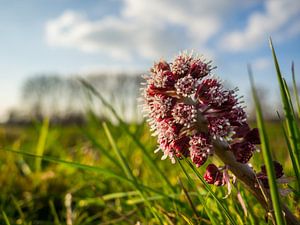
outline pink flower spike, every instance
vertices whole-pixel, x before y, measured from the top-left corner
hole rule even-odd
[[[246,114],[236,94],[237,89],[229,90],[225,88],[220,80],[211,74],[212,66],[204,60],[191,54],[183,53],[177,56],[172,63],[161,60],[150,69],[150,73],[145,77],[146,81],[143,89],[144,105],[144,111],[154,135],[158,137],[158,145],[164,154],[163,159],[168,157],[173,161],[175,156],[182,157],[190,157],[193,163],[198,167],[202,165],[207,161],[214,151],[212,142],[219,140],[227,143],[236,158],[237,162],[245,163],[249,161],[255,148],[254,144],[258,143],[257,134],[256,130],[250,130],[246,120]],[[222,185],[222,179],[218,178],[215,185]]]

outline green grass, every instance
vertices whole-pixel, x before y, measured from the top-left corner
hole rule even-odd
[[[284,216],[282,212],[282,208],[277,185],[274,166],[273,163],[272,153],[270,147],[269,139],[267,134],[265,122],[263,117],[262,112],[261,106],[254,86],[253,76],[250,67],[249,68],[249,73],[252,91],[255,104],[256,108],[256,114],[257,122],[260,133],[261,147],[264,160],[268,177],[268,181],[270,189],[271,198],[272,204],[272,208],[271,206],[270,211],[274,211],[275,218],[276,222],[276,224],[280,225],[284,225],[285,221]]]
[[[151,167],[139,147],[135,145],[126,132],[119,132],[123,129],[118,125],[107,124],[116,146],[128,164],[131,175],[127,176],[120,163],[115,163],[105,155],[109,153],[112,158],[119,162],[117,154],[108,139],[104,128],[92,122],[83,127],[68,127],[50,126],[43,156],[36,156],[35,147],[40,135],[38,127],[5,127],[1,128],[0,175],[1,191],[0,196],[1,208],[11,224],[21,223],[26,224],[33,222],[57,223],[66,224],[66,209],[64,205],[64,198],[67,193],[71,193],[73,197],[74,224],[80,224],[90,221],[86,224],[98,224],[102,222],[113,221],[124,218],[117,223],[124,224],[131,224],[139,221],[151,224],[159,223],[148,208],[152,207],[164,223],[172,222],[176,224],[188,223],[217,224],[254,224],[254,220],[264,225],[264,211],[254,198],[241,185],[240,189],[244,194],[244,200],[253,212],[248,211],[251,216],[246,217],[237,199],[237,190],[233,190],[232,194],[226,199],[222,199],[226,194],[226,187],[218,188],[210,186],[213,196],[188,165],[183,165],[186,172],[184,173],[179,163],[174,165],[167,161],[161,161],[160,156],[152,153],[152,149],[155,149],[155,140],[151,137],[147,127],[143,124],[128,124],[127,129],[134,133],[138,130],[143,130],[138,132],[141,143],[146,146],[158,167],[165,173],[174,189],[175,193],[170,190],[160,176],[151,170]],[[268,123],[266,127],[269,132],[278,141],[274,143],[270,142],[270,148],[280,152],[278,156],[288,176],[293,176],[293,170],[288,155],[282,153],[285,148],[283,135],[277,137],[281,130],[280,124]],[[292,210],[296,211],[296,202],[293,193],[283,199]],[[251,162],[258,171],[263,162],[262,158],[258,152]],[[101,144],[100,149],[83,132],[83,129],[93,135]],[[198,214],[192,208],[181,185],[177,182],[180,178]],[[36,158],[43,159],[41,163],[41,171],[34,171]],[[215,198],[219,199],[222,205],[226,205],[225,209],[216,202]],[[204,174],[204,168],[199,168],[199,174]],[[226,216],[227,209],[233,222]],[[31,173],[24,172],[28,166]],[[140,194],[139,188],[143,190],[144,196]],[[106,154],[101,151],[102,148],[106,150]],[[10,204],[14,198],[15,204]],[[3,213],[0,220],[4,220]],[[295,182],[290,184],[295,187]]]

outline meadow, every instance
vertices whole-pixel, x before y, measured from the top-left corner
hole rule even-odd
[[[95,95],[104,105],[114,118],[114,123],[100,119],[91,111],[87,111],[85,124],[64,126],[51,124],[47,118],[41,121],[33,121],[32,125],[22,126],[0,126],[0,211],[0,224],[65,224],[70,225],[99,224],[271,224],[276,220],[276,224],[281,224],[277,217],[276,206],[276,201],[273,202],[276,217],[271,217],[240,181],[235,183],[229,195],[226,186],[220,187],[209,185],[202,179],[206,167],[195,168],[187,159],[177,160],[176,164],[171,164],[170,160],[161,161],[161,153],[153,154],[156,147],[156,138],[152,137],[148,126],[145,122],[137,123],[125,123],[110,104],[106,102],[99,93],[90,88],[91,94]],[[294,175],[297,171],[291,161],[290,146],[293,142],[286,137],[280,121],[271,122],[263,121],[261,117],[259,107],[257,107],[258,123],[260,130],[267,131],[262,133],[268,137],[270,146],[265,147],[265,140],[263,135],[262,151],[271,151],[273,159],[282,164],[288,184],[278,184],[281,193],[286,192],[280,198],[299,220],[300,215],[299,196],[297,192],[297,179]],[[250,162],[255,171],[259,171],[261,165],[268,163],[269,159],[263,158],[263,152],[256,152]],[[211,157],[208,162],[217,162],[219,157]],[[252,122],[251,127],[257,127],[256,122]]]
[[[72,224],[134,224],[139,221],[143,224],[155,224],[156,221],[148,207],[154,208],[163,218],[166,222],[172,224],[196,223],[210,224],[209,219],[205,214],[203,206],[197,195],[201,194],[215,219],[221,224],[226,224],[227,219],[219,212],[219,208],[205,189],[202,183],[186,168],[195,182],[194,186],[190,184],[178,164],[173,165],[170,161],[160,161],[160,154],[153,154],[156,144],[155,140],[150,134],[147,124],[127,124],[126,126],[106,124],[113,138],[113,142],[109,141],[101,121],[95,121],[95,117],[85,125],[80,127],[71,125],[67,127],[55,126],[49,126],[43,149],[43,155],[49,157],[42,161],[38,158],[14,152],[0,151],[1,163],[1,207],[2,211],[1,220],[4,225],[4,215],[6,215],[11,224],[67,224],[68,210],[64,201],[69,193],[72,197],[70,208],[72,212]],[[240,186],[240,190],[248,209],[247,218],[237,200],[237,190],[234,190],[228,198],[222,199],[227,193],[226,187],[218,188],[212,187],[214,192],[221,202],[227,207],[237,224],[265,224],[264,217],[264,210],[250,194]],[[29,127],[1,127],[1,148],[25,152],[36,155],[37,148],[43,127],[39,122]],[[284,166],[284,171],[287,176],[293,176],[291,164],[282,135],[279,123],[271,123],[267,126],[271,141],[271,147],[277,160]],[[119,149],[137,180],[142,185],[150,205],[140,196],[136,186],[127,180],[124,172],[119,164],[118,156],[114,150],[112,144]],[[263,162],[261,153],[256,153],[251,162],[258,171]],[[296,200],[286,196],[284,200],[295,212],[299,210]],[[157,170],[159,168],[170,183],[171,187],[166,183]],[[148,153],[151,161],[146,157],[144,151]],[[204,168],[200,168],[200,173],[203,173]],[[113,174],[107,172],[112,170]],[[91,168],[85,165],[94,166]],[[104,167],[107,171],[102,171]],[[130,134],[134,134],[133,138]]]

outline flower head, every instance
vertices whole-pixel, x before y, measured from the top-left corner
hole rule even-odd
[[[263,186],[263,187],[268,189],[269,187],[267,173],[265,165],[261,166],[261,173],[260,171],[257,175],[258,181],[259,179]],[[277,161],[273,161],[274,168],[275,172],[276,179],[277,179],[281,178],[284,174],[282,165],[278,162]]]
[[[223,186],[225,183],[223,173],[217,166],[213,164],[209,164],[206,169],[204,176],[205,181],[210,184],[215,184],[217,186]]]
[[[189,142],[190,146],[189,151],[190,149],[190,156],[193,163],[198,167],[199,167],[205,163],[208,158],[209,155],[211,154],[212,146],[208,136],[206,133],[201,132],[192,136]]]
[[[198,80],[194,79],[190,74],[186,76],[177,80],[176,84],[175,82],[176,93],[185,97],[190,96],[195,93],[196,89],[196,81]]]
[[[195,105],[185,104],[181,102],[175,105],[172,111],[172,115],[174,119],[174,122],[185,126],[185,127],[189,128],[193,125],[192,124],[196,122],[197,112]]]
[[[146,81],[143,91],[144,107],[144,111],[154,135],[158,137],[158,149],[163,152],[163,159],[168,157],[175,163],[175,158],[190,157],[193,163],[198,167],[204,164],[214,152],[213,147],[213,142],[218,140],[226,143],[238,162],[247,163],[256,149],[255,145],[260,143],[257,130],[251,130],[246,121],[246,114],[240,100],[236,95],[237,89],[230,90],[226,89],[221,81],[211,74],[213,68],[210,63],[203,59],[192,54],[182,53],[177,56],[171,64],[163,60],[155,64],[150,70],[150,74],[145,77]],[[223,185],[222,172],[210,165],[207,170],[206,177],[208,182],[217,185]]]

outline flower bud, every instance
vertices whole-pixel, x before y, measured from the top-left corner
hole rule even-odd
[[[216,185],[217,186],[223,186],[225,183],[223,177],[223,172],[222,172],[213,164],[209,164],[206,169],[206,171],[204,175],[204,179],[207,183]]]

